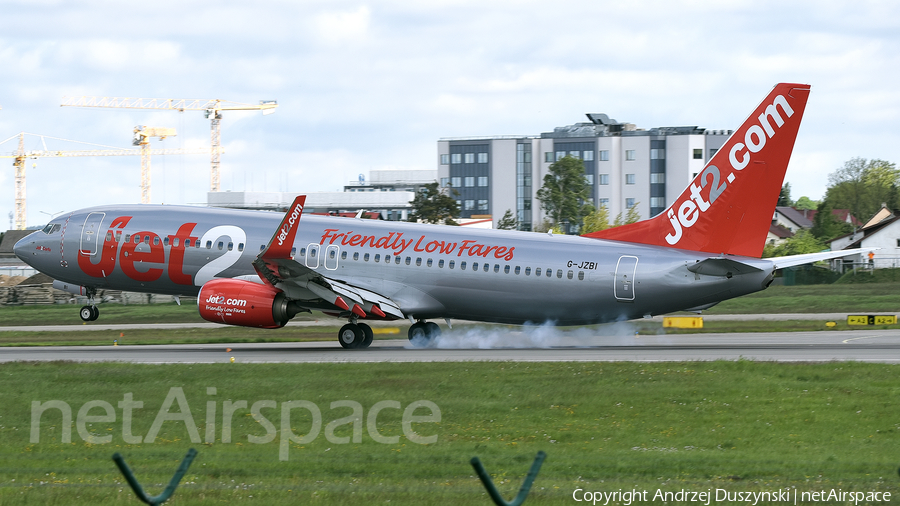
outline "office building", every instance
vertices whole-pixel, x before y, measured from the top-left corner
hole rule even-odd
[[[544,221],[544,214],[536,195],[551,164],[565,156],[580,158],[585,165],[585,177],[593,204],[606,206],[612,218],[636,205],[641,218],[647,218],[662,212],[682,191],[731,134],[732,130],[709,130],[694,126],[639,129],[632,124],[616,122],[604,114],[587,114],[589,122],[560,127],[536,136],[506,136],[459,138],[443,138],[438,141],[438,177],[442,186],[451,186],[457,193],[462,218],[491,214],[495,225],[507,210],[513,210],[521,230],[530,230]]]

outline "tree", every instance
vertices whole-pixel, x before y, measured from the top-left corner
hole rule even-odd
[[[571,226],[578,226],[582,223],[583,217],[590,213],[592,206],[586,203],[589,199],[589,189],[585,179],[584,165],[581,160],[570,156],[566,156],[549,166],[549,172],[544,178],[542,187],[538,191],[536,195],[542,206],[554,224],[558,226],[566,222]]]
[[[438,182],[433,182],[425,185],[422,191],[417,192],[414,200],[410,202],[412,209],[408,219],[410,222],[421,221],[427,223],[453,225],[459,225],[454,220],[459,214],[459,208],[455,199],[443,192],[438,187]]]
[[[777,204],[777,206],[784,206],[788,207],[793,206],[793,202],[790,195],[790,183],[785,182],[782,187]]]
[[[870,160],[858,157],[845,162],[844,166],[829,175],[829,185],[824,199],[829,201],[834,209],[849,209],[852,215],[861,220],[865,221],[875,214],[883,204],[896,205],[897,195],[896,190],[892,190],[892,186],[900,185],[900,172],[893,163],[878,159]]]
[[[820,252],[826,248],[823,243],[814,237],[810,231],[802,229],[792,237],[787,239],[781,244],[771,249],[767,248],[764,249],[763,258],[768,256],[775,257]]]
[[[794,202],[794,207],[799,210],[815,210],[821,202],[813,200],[806,196],[801,196],[798,200]]]
[[[828,200],[824,200],[819,205],[813,221],[813,226],[810,231],[815,238],[822,241],[827,241],[848,233],[852,232],[852,225],[836,218],[832,212],[833,208]]]
[[[604,230],[610,227],[609,220],[609,211],[603,203],[598,208],[594,208],[588,215],[583,218],[583,226],[579,233],[584,234]]]
[[[518,223],[511,209],[507,209],[505,213],[502,218],[498,222],[497,229],[508,230],[516,230],[518,226]]]
[[[639,202],[634,202],[636,203],[627,209],[625,220],[625,224],[635,223],[641,220],[641,217],[637,209]]]

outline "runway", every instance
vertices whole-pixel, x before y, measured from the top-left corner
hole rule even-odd
[[[817,332],[696,334],[645,336],[630,335],[600,336],[584,331],[562,332],[538,329],[530,332],[510,331],[447,331],[435,347],[414,348],[405,340],[376,340],[369,349],[345,350],[335,341],[290,343],[119,346],[25,347],[0,349],[0,362],[65,360],[83,362],[114,361],[140,363],[230,363],[233,357],[235,363],[322,363],[504,361],[540,362],[553,361],[636,361],[640,362],[734,360],[743,359],[759,361],[796,362],[852,361],[900,363],[900,330],[821,331]]]

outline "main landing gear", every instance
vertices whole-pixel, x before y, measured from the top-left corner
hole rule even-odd
[[[410,326],[408,333],[408,338],[411,344],[415,347],[426,347],[432,344],[436,338],[441,335],[441,329],[435,322],[427,322],[422,319]]]
[[[94,301],[94,297],[96,293],[94,289],[87,288],[87,293],[89,305],[83,306],[80,311],[80,317],[85,322],[98,320],[99,315],[99,310]]]
[[[338,336],[339,342],[344,349],[360,349],[369,347],[373,340],[374,335],[370,326],[364,323],[359,323],[355,317],[340,329]],[[437,323],[420,320],[409,327],[408,337],[411,344],[415,347],[426,347],[432,344],[436,338],[441,335],[441,330]]]
[[[374,336],[373,332],[370,326],[364,323],[358,323],[354,320],[345,325],[340,329],[338,337],[340,343],[342,347],[347,349],[366,348],[372,343]]]

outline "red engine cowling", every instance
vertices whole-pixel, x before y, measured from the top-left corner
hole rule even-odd
[[[289,302],[282,291],[271,286],[244,280],[219,278],[211,280],[203,285],[198,296],[198,308],[201,317],[208,321],[240,326],[266,328],[278,328],[284,326],[293,315],[287,311]]]

